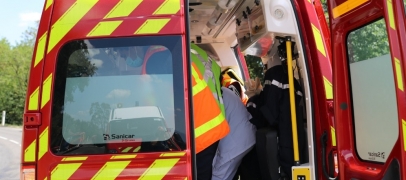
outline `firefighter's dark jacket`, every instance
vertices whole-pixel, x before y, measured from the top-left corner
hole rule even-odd
[[[293,142],[292,133],[289,90],[289,83],[287,69],[281,65],[277,65],[267,70],[265,74],[263,90],[260,95],[260,103],[259,110],[262,117],[272,126],[278,129],[278,137],[280,164],[286,173],[290,173],[290,169],[294,162],[293,153]],[[294,77],[295,98],[297,114],[296,112],[298,136],[299,152],[303,152],[303,148],[305,148],[305,135],[303,118],[303,114],[299,105],[303,95],[303,92],[298,81]]]

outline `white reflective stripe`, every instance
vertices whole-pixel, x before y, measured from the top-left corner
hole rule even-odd
[[[247,103],[247,107],[251,107],[251,106],[255,108],[256,108],[256,104],[252,102],[248,102],[250,103]]]
[[[189,50],[192,52],[192,53],[197,55],[198,53],[196,50],[192,49]]]
[[[275,80],[272,80],[272,82],[269,80],[265,80],[265,83],[263,84],[268,85],[274,85],[278,87],[278,88],[285,89],[289,89],[289,84],[283,84]],[[303,96],[302,92],[298,91],[295,93],[300,96]]]
[[[265,80],[265,83],[263,84],[268,85],[274,85],[282,89],[287,89],[289,88],[289,84],[283,84],[275,80],[272,80],[272,82],[269,80]]]

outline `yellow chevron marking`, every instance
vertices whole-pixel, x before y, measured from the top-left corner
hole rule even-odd
[[[37,110],[38,108],[39,92],[39,87],[37,87],[35,91],[34,89],[34,91],[30,96],[28,104],[28,110]]]
[[[131,161],[117,161],[113,162],[108,162],[93,176],[91,180],[114,180],[125,168],[130,162]]]
[[[48,151],[48,143],[49,143],[48,139],[49,139],[48,135],[48,131],[49,127],[45,127],[47,128],[40,134],[39,139],[39,145],[38,160],[40,160],[44,154]]]
[[[45,32],[40,38],[38,41],[34,63],[34,67],[36,67],[39,63],[39,61],[40,63],[42,59],[43,61],[45,51],[45,47],[48,33],[49,32]]]
[[[24,161],[27,162],[31,162],[35,161],[36,147],[36,139],[25,149],[24,154]]]
[[[42,108],[49,102],[51,94],[52,77],[53,74],[51,73],[45,80],[43,83],[42,90],[41,107]]]
[[[387,6],[389,21],[390,27],[394,30],[396,30],[396,26],[395,22],[394,17],[393,7],[392,0],[387,0],[386,3],[387,1]]]
[[[404,151],[406,151],[406,122],[403,118],[402,120],[402,131],[403,135],[404,147]]]
[[[128,147],[123,150],[120,152],[127,152],[134,147]]]
[[[321,53],[326,57],[326,54],[323,41],[321,34],[318,28],[313,24],[311,24],[312,26],[312,28],[316,44],[317,48],[320,52]]]
[[[59,164],[53,169],[51,173],[51,178],[49,179],[56,180],[68,180],[73,173],[80,167],[82,163],[70,163],[68,164]]]
[[[159,159],[155,160],[149,168],[143,173],[139,179],[140,180],[151,180],[162,179],[173,167],[179,160],[179,158],[175,158],[177,159]]]
[[[46,10],[53,4],[53,0],[47,0],[46,3],[45,10]]]
[[[154,15],[171,14],[176,14],[180,9],[180,0],[165,0],[160,6],[153,14]]]
[[[99,0],[77,0],[51,27],[49,43],[47,52],[49,53],[60,41],[83,17],[98,1]]]
[[[332,10],[333,18],[336,18],[346,13],[363,4],[369,0],[348,0],[346,1],[338,6],[337,6]]]
[[[141,146],[139,146],[132,151],[134,152],[138,152],[141,148]]]
[[[90,32],[87,36],[96,36],[109,35],[123,22],[121,21],[105,21],[103,22],[99,22]]]
[[[331,133],[332,146],[336,146],[336,137],[335,128],[331,126],[330,125]]]
[[[131,159],[136,157],[136,155],[115,155],[117,156],[113,156],[109,159]]]
[[[164,18],[166,19],[150,19],[146,20],[134,34],[152,34],[157,33],[168,23],[170,19],[168,18]]]
[[[326,99],[333,99],[333,89],[332,84],[327,78],[323,76],[324,82],[325,91],[326,95]]]
[[[120,0],[114,8],[103,18],[107,19],[105,18],[125,17],[130,15],[130,13],[144,0]]]
[[[396,76],[398,87],[401,91],[404,91],[403,81],[402,74],[402,70],[400,62],[400,60],[396,58],[394,58],[395,62]]]
[[[183,152],[177,152],[175,153],[163,153],[159,156],[162,157],[168,157],[179,156],[183,156],[187,153]]]
[[[87,159],[89,157],[85,156],[83,157],[67,157],[62,159],[62,161],[82,161]]]
[[[44,180],[47,180],[47,177],[45,177]]]

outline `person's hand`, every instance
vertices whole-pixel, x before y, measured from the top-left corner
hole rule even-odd
[[[246,89],[245,93],[249,98],[260,93],[261,92],[263,87],[262,86],[259,78],[257,77],[256,76],[255,80],[251,79],[250,80],[245,82],[245,83],[247,87],[247,91]]]

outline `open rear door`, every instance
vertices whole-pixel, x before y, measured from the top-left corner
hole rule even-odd
[[[405,65],[406,40],[405,33],[405,2],[401,0],[330,0],[329,5],[333,54],[334,102],[338,152],[339,150],[339,161],[340,179],[406,179],[406,146],[405,142],[406,136],[406,99],[404,83],[406,66]]]

